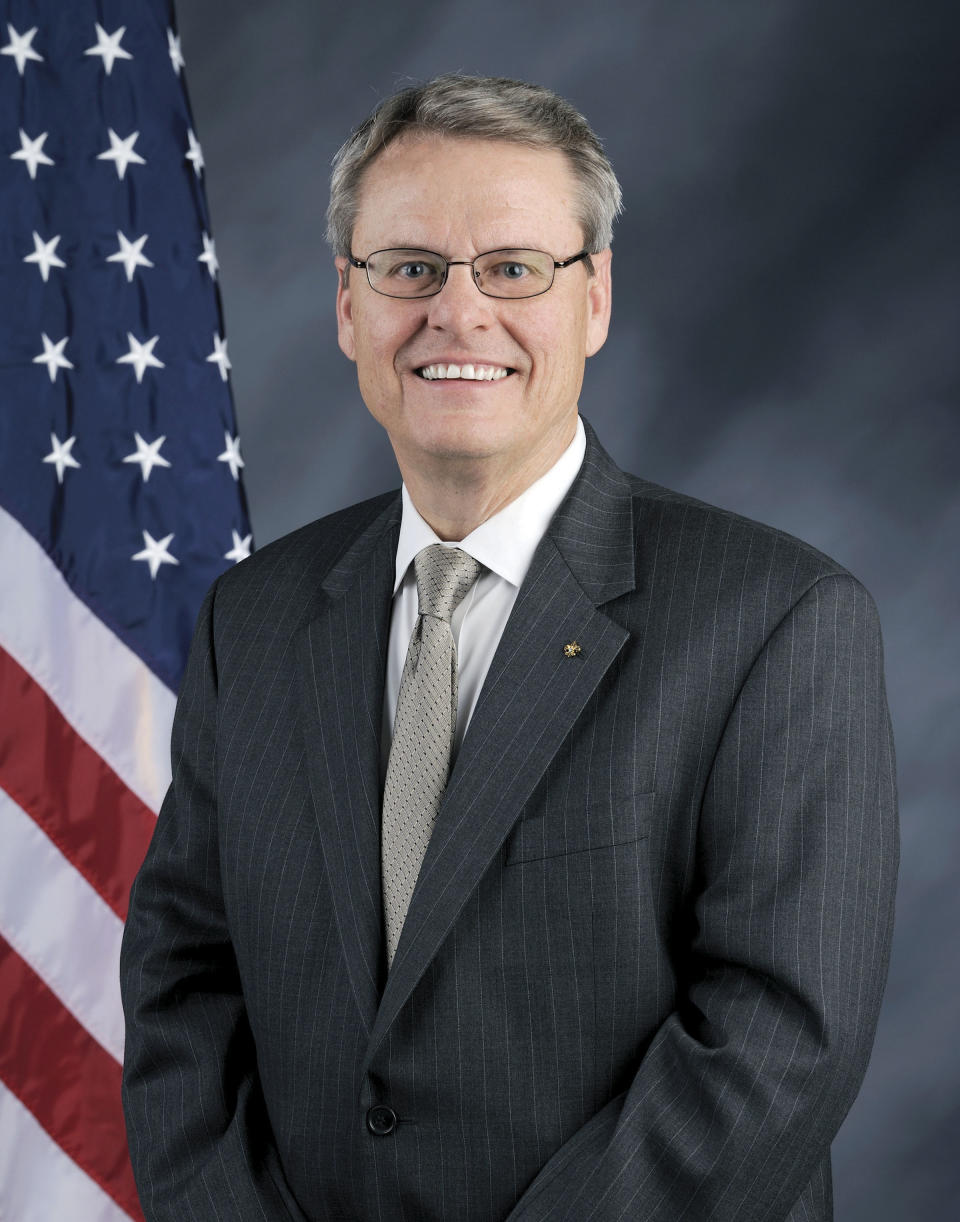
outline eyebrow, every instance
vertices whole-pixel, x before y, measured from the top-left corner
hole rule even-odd
[[[440,250],[436,250],[426,245],[413,241],[399,241],[376,247],[373,250],[408,249],[419,250],[440,255],[447,259],[453,257]],[[517,243],[503,242],[498,245],[487,247],[477,253],[477,255],[499,250],[541,250],[541,247],[522,242]]]

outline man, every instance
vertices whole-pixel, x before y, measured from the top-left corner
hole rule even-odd
[[[789,536],[621,473],[577,413],[584,361],[604,344],[610,312],[611,225],[620,203],[615,176],[585,120],[548,90],[504,80],[446,77],[388,99],[339,152],[328,220],[339,273],[338,334],[368,408],[390,435],[404,488],[325,518],[268,547],[216,583],[201,612],[174,729],[174,781],[131,901],[121,968],[128,1029],[124,1092],[134,1165],[147,1219],[561,1220],[825,1219],[832,1216],[829,1147],[864,1075],[887,968],[897,855],[893,761],[876,612],[863,587],[829,558]]]

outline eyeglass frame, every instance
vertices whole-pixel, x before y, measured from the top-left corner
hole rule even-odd
[[[553,262],[554,274],[549,284],[537,292],[523,296],[507,297],[487,292],[479,286],[478,275],[474,269],[472,280],[480,293],[496,300],[528,300],[548,292],[555,281],[555,270],[567,267],[585,259],[590,263],[590,251],[585,249],[564,260],[556,261],[549,252],[527,248],[513,247],[497,248],[483,252],[471,260],[448,260],[441,253],[424,248],[402,247],[398,248],[381,248],[369,253],[366,259],[359,259],[350,253],[346,256],[350,266],[365,270],[368,284],[375,293],[396,300],[423,300],[439,294],[446,285],[450,266],[468,266],[473,268],[476,261],[492,254],[529,249],[531,253],[542,254]],[[410,250],[434,256],[444,264],[442,277],[437,287],[430,292],[410,296],[390,294],[374,286],[370,278],[368,263],[374,256],[391,250],[396,251]]]

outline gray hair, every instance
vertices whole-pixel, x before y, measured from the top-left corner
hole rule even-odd
[[[572,105],[545,87],[503,78],[446,74],[420,85],[408,87],[381,102],[341,147],[334,158],[326,233],[335,255],[348,256],[359,204],[359,191],[365,169],[388,144],[406,132],[475,137],[512,142],[540,149],[556,149],[566,154],[578,185],[579,204],[577,211],[587,251],[597,253],[611,244],[613,221],[622,210],[622,193],[618,180],[597,136],[584,118]]]

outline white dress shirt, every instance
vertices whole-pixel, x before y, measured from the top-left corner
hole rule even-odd
[[[523,493],[457,543],[441,541],[415,508],[405,484],[402,488],[402,516],[396,559],[396,573],[387,660],[381,747],[381,782],[386,773],[401,678],[410,639],[420,612],[413,559],[420,550],[432,544],[460,548],[480,563],[482,573],[452,615],[451,626],[458,653],[458,714],[453,747],[453,759],[459,749],[500,638],[534,554],[552,518],[580,470],[586,447],[584,428],[578,416],[575,438],[554,465]]]

